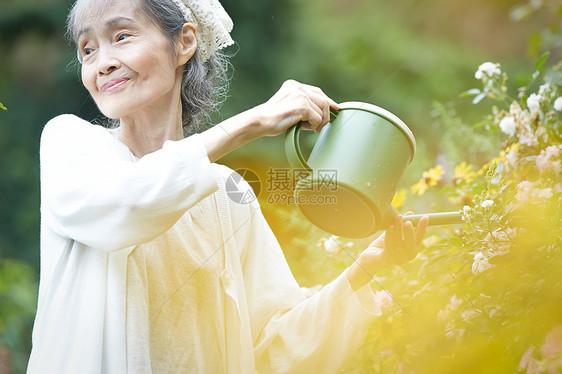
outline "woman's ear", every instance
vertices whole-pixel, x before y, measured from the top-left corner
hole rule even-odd
[[[176,44],[177,62],[178,66],[182,66],[186,64],[196,51],[197,47],[197,31],[195,27],[192,23],[185,23],[179,36]]]

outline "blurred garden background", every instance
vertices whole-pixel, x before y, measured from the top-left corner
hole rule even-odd
[[[229,50],[233,67],[229,96],[216,121],[266,101],[287,78],[319,86],[336,101],[367,101],[389,110],[405,121],[415,134],[419,149],[405,175],[393,204],[400,210],[430,211],[463,210],[464,225],[430,228],[419,257],[403,267],[388,269],[377,275],[372,285],[384,313],[372,326],[360,351],[341,370],[346,373],[562,373],[562,327],[561,180],[562,56],[562,3],[558,0],[402,0],[389,2],[380,0],[221,0],[236,24],[232,34],[237,44]],[[71,0],[0,0],[0,287],[0,374],[24,372],[30,347],[39,273],[39,140],[43,124],[60,113],[72,113],[91,120],[100,116],[81,84],[75,50],[64,38],[65,19]],[[354,240],[331,237],[306,221],[294,206],[268,200],[268,170],[287,167],[281,137],[258,140],[221,160],[233,168],[249,168],[258,174],[262,183],[260,199],[264,212],[279,239],[298,281],[311,292],[340,273],[373,238]]]

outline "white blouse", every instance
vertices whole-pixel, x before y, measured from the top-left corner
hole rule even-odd
[[[344,273],[311,298],[306,298],[292,275],[281,249],[256,203],[238,204],[228,199],[223,184],[232,171],[226,167],[210,163],[198,134],[176,142],[169,141],[158,151],[136,160],[117,138],[117,133],[70,115],[61,115],[46,124],[41,140],[41,271],[38,307],[33,334],[33,346],[27,373],[317,373],[333,373],[360,346],[371,320],[381,313],[368,286],[354,293]]]

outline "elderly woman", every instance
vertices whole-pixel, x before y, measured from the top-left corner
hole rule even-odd
[[[373,242],[345,272],[312,297],[306,298],[292,275],[281,250],[256,203],[239,205],[226,198],[224,182],[232,170],[213,163],[220,157],[257,137],[278,135],[301,120],[308,129],[318,130],[328,123],[330,107],[339,107],[318,88],[287,81],[270,100],[196,135],[184,136],[202,122],[213,101],[214,86],[225,65],[218,50],[232,43],[229,32],[233,24],[217,0],[78,0],[70,12],[68,29],[78,48],[82,81],[103,114],[114,120],[114,126],[97,126],[72,115],[60,115],[46,124],[41,141],[41,282],[28,373],[263,373],[276,372],[328,373],[337,371],[342,362],[359,346],[372,319],[380,313],[368,284],[377,269],[413,259],[425,231],[426,218],[415,228],[398,217],[385,236]]]

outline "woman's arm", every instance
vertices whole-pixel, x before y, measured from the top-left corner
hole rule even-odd
[[[310,372],[335,373],[345,360],[359,348],[370,324],[380,311],[374,300],[374,296],[367,283],[378,269],[415,257],[421,236],[410,242],[409,228],[402,227],[405,237],[399,238],[399,230],[388,231],[386,235],[391,240],[385,245],[383,239],[376,241],[358,259],[360,273],[356,279],[352,272],[354,266],[350,267],[336,279],[310,298],[305,298],[293,276],[274,236],[258,208],[254,209],[250,225],[251,229],[246,246],[248,250],[244,262],[244,273],[257,369],[273,373]],[[401,218],[397,218],[394,226],[400,228]],[[424,230],[425,218],[420,225],[419,234]],[[374,272],[364,279],[363,271]]]
[[[278,135],[302,120],[304,129],[320,131],[330,120],[329,108],[339,109],[338,105],[318,88],[290,80],[285,82],[276,94],[267,102],[226,120],[201,134],[210,160],[214,162],[224,155],[245,144],[260,137]]]
[[[42,214],[45,221],[55,232],[89,246],[105,250],[119,249],[139,244],[152,239],[169,229],[186,211],[218,188],[209,164],[231,151],[259,137],[278,135],[301,120],[305,128],[319,130],[329,122],[329,106],[337,108],[337,104],[327,97],[320,89],[288,80],[273,97],[265,103],[229,119],[203,133],[175,142],[166,142],[162,149],[147,155],[134,163],[123,160],[115,155],[114,139],[105,129],[90,124],[74,116],[60,116],[48,123],[42,135],[41,150]]]

